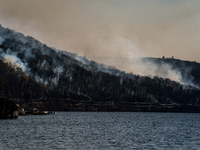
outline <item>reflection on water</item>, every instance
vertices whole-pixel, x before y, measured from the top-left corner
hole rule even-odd
[[[59,112],[55,115],[35,116],[36,115],[28,116],[21,116],[16,120],[0,120],[0,149],[4,150],[9,149],[47,149],[90,150],[98,149],[105,150],[105,149],[112,150],[118,150],[125,149],[123,150],[138,149],[200,149],[200,114],[174,113],[149,113],[127,112]]]

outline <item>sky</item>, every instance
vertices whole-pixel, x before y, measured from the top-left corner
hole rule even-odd
[[[180,59],[200,62],[200,0],[55,0],[0,0],[0,23],[3,27],[7,27],[35,38],[49,46],[75,53],[82,56],[93,57],[125,57],[129,58],[142,57],[172,57]]]

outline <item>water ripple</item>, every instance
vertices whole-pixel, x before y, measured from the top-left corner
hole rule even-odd
[[[55,115],[41,116],[21,116],[16,120],[0,120],[1,127],[0,130],[1,135],[0,138],[0,149],[4,150],[9,149],[15,150],[32,149],[57,149],[80,150],[115,150],[146,149],[158,149],[156,150],[165,149],[200,149],[200,114],[174,113],[154,113],[114,112],[60,112]]]

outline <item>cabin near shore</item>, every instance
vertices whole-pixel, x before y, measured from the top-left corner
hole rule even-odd
[[[6,97],[1,97],[0,100],[0,119],[17,119],[18,117],[18,116],[19,110],[18,112],[19,107],[15,102],[10,99]]]

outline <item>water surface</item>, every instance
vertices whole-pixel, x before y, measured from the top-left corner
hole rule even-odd
[[[142,149],[186,149],[184,150],[193,149],[200,149],[200,114],[186,113],[150,113],[128,112],[59,112],[55,115],[39,116],[34,115],[30,116],[21,116],[16,120],[0,120],[0,149],[4,150],[9,149],[15,150],[30,149],[56,149],[79,150],[106,150],[119,150]]]

